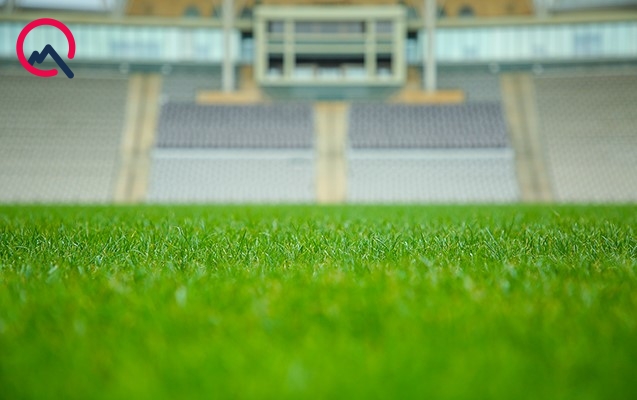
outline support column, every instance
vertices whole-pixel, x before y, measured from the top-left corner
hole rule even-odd
[[[284,30],[284,39],[283,70],[283,75],[285,79],[292,79],[293,77],[295,65],[294,36],[294,24],[293,20],[289,19],[285,21]]]
[[[223,24],[224,45],[222,73],[222,86],[224,92],[232,92],[234,89],[234,66],[232,50],[232,32],[234,15],[233,0],[223,0],[222,8]]]
[[[115,0],[115,3],[113,7],[112,13],[112,17],[118,19],[122,18],[125,15],[127,7],[127,0]]]
[[[550,9],[557,4],[557,0],[535,0],[534,3],[537,18],[544,18],[548,17],[550,13]]]
[[[365,65],[367,73],[368,79],[375,80],[377,76],[377,70],[376,47],[376,25],[375,20],[369,19],[366,24],[366,35],[365,58]]]
[[[255,75],[255,79],[259,84],[264,80],[267,75],[267,71],[269,67],[268,52],[266,48],[268,42],[266,24],[264,18],[257,14],[257,17],[254,30],[254,55]]]
[[[425,80],[425,89],[430,92],[436,91],[437,87],[436,59],[435,58],[436,51],[435,46],[435,29],[437,9],[436,0],[425,0],[424,11],[424,16],[427,42],[423,41],[424,72]]]
[[[6,4],[5,5],[5,12],[6,14],[10,14],[15,10],[15,6],[16,0],[7,0]]]
[[[406,57],[406,53],[404,45],[406,34],[405,22],[406,16],[402,16],[393,20],[393,42],[392,65],[392,71],[393,77],[401,82],[406,79],[407,68]]]

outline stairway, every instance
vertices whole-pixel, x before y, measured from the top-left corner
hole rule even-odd
[[[161,87],[161,76],[156,74],[135,74],[130,76],[127,102],[126,117],[122,140],[120,166],[115,193],[115,203],[140,203],[146,199],[151,161],[150,155],[155,141],[157,123],[159,115]]]

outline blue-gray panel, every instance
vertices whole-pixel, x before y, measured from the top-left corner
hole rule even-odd
[[[313,122],[313,107],[306,103],[286,103],[258,105],[199,105],[191,103],[167,103],[162,108],[159,122],[157,144],[161,148],[311,148],[313,144],[314,129]]]
[[[354,104],[350,108],[349,139],[352,148],[495,148],[508,146],[507,131],[501,104],[496,102],[477,102],[458,105],[444,105],[428,106],[418,105]]]

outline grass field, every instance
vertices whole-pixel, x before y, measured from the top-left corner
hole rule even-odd
[[[0,398],[128,399],[199,398],[287,398],[291,397],[348,398],[629,399],[637,395],[637,207],[510,206],[424,207],[297,207],[0,207]]]

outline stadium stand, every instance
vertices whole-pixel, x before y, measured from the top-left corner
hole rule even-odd
[[[509,150],[490,150],[465,149],[461,150],[405,151],[392,152],[362,151],[349,153],[349,187],[348,200],[352,202],[504,202],[515,201],[518,197],[518,193],[513,160],[513,152]]]
[[[350,143],[353,148],[470,148],[475,147],[498,148],[507,146],[506,126],[500,104],[483,102],[457,105],[431,106],[413,105],[355,104],[351,107],[350,118]]]
[[[178,203],[217,202],[223,203],[238,202],[313,202],[315,198],[313,185],[314,179],[314,163],[312,153],[307,151],[257,151],[243,150],[235,151],[175,150],[158,150],[154,152],[148,201],[153,202],[174,202]]]
[[[127,88],[127,77],[108,73],[97,73],[90,77],[85,74],[72,80],[64,78],[34,79],[22,71],[15,74],[11,69],[4,69],[0,78],[2,93],[0,97],[0,196],[0,202],[107,202],[112,200],[112,192],[117,170],[123,121],[125,115]]]
[[[71,64],[77,78],[43,80],[30,76],[16,63],[13,39],[0,42],[0,202],[107,202],[128,203],[174,201],[311,201],[340,203],[346,201],[634,201],[637,197],[637,175],[635,50],[628,38],[636,16],[623,10],[612,13],[550,16],[544,6],[535,18],[481,20],[463,17],[533,15],[532,0],[438,0],[438,49],[450,50],[447,55],[424,59],[423,1],[353,0],[344,2],[354,7],[343,24],[343,1],[277,0],[235,2],[234,13],[223,12],[221,0],[133,0],[109,8],[104,1],[99,14],[65,13],[78,36],[78,56]],[[10,6],[0,29],[6,37],[15,36],[28,16]],[[437,61],[437,91],[424,91],[426,60]],[[33,36],[25,45],[25,54],[42,48],[37,40],[49,40],[48,35]],[[317,4],[310,23],[295,7]],[[557,46],[543,46],[549,30]],[[256,7],[275,13],[261,20]],[[283,81],[266,79],[273,70]],[[396,19],[387,20],[387,10],[395,10]],[[403,44],[411,49],[400,55]],[[404,7],[412,11],[405,19]]]
[[[421,105],[355,104],[351,106],[349,133],[350,149],[348,155],[348,202],[502,202],[519,200],[519,193],[515,172],[514,154],[509,144],[506,125],[501,104],[496,101],[478,101],[455,105]],[[481,98],[495,98],[495,90],[487,84],[486,88],[476,85],[474,91],[487,94]]]
[[[188,103],[168,103],[162,107],[158,131],[158,147],[165,148],[311,148],[313,144],[313,112],[310,104],[285,103],[262,105],[225,105],[205,106]]]
[[[148,200],[152,202],[311,202],[315,200],[314,182],[313,111],[310,104],[283,103],[252,105],[224,105],[204,106],[191,103],[167,103],[162,107],[159,121],[157,143],[153,156]]]
[[[557,201],[628,202],[637,200],[637,114],[634,107],[637,103],[637,75],[634,69],[626,72],[610,71],[604,76],[599,71],[589,74],[585,72],[569,73],[558,72],[537,77],[535,83],[541,136],[546,161],[555,196]]]

